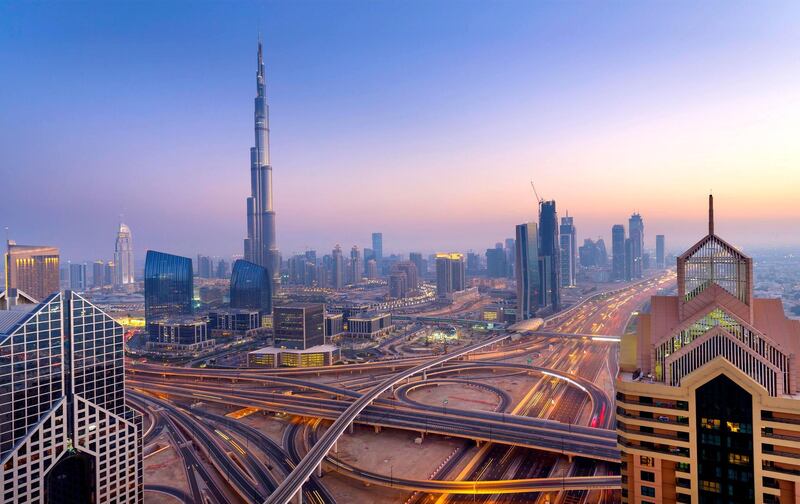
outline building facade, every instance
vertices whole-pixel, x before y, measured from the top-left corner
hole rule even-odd
[[[273,319],[274,341],[274,346],[295,349],[305,349],[325,343],[324,305],[320,303],[296,303],[290,305],[275,307]]]
[[[376,262],[380,262],[383,257],[383,237],[382,233],[378,232],[374,232],[371,237],[372,241],[372,249],[374,258]]]
[[[146,256],[144,285],[145,289],[145,318],[148,323],[167,318],[192,314],[193,280],[192,259],[156,251],[148,250]]]
[[[612,227],[612,278],[615,280],[620,281],[625,279],[625,267],[626,261],[625,248],[626,234],[624,225],[620,224],[617,224]]]
[[[464,255],[460,253],[438,253],[436,259],[437,296],[441,298],[446,298],[454,292],[460,291],[466,289],[466,270],[465,266]]]
[[[540,280],[541,284],[539,304],[541,309],[548,309],[555,313],[560,310],[561,300],[560,292],[561,282],[561,267],[558,219],[555,200],[541,202],[539,217],[539,250]]]
[[[258,310],[265,314],[272,313],[272,276],[267,268],[246,260],[237,260],[233,266],[230,284],[230,308]]]
[[[0,468],[0,502],[9,504],[23,502],[41,503],[52,502],[68,502],[143,503],[142,458],[142,419],[126,404],[122,326],[78,294],[68,291],[55,293],[29,309],[0,312]]]
[[[5,290],[16,289],[21,291],[37,300],[42,300],[51,294],[58,291],[60,287],[59,256],[59,251],[56,247],[22,245],[18,245],[13,241],[7,240],[7,252],[5,256],[5,275],[6,279]]]
[[[576,284],[578,251],[577,248],[577,238],[576,229],[574,225],[573,218],[567,215],[561,219],[559,238],[560,242],[560,252],[561,286],[570,287],[574,287]]]
[[[134,268],[134,257],[132,241],[132,235],[129,227],[125,223],[120,223],[117,234],[115,245],[114,259],[115,269],[115,285],[121,286],[135,283]]]
[[[637,279],[643,277],[644,263],[644,226],[641,214],[633,213],[629,220],[629,237],[631,241],[631,256],[629,260],[631,264],[631,278]]]
[[[73,263],[69,265],[70,289],[77,292],[85,292],[88,286],[87,277],[87,265],[84,263]]]
[[[269,110],[266,91],[266,80],[261,40],[258,45],[256,85],[257,83],[257,94],[254,100],[254,120],[255,144],[250,150],[251,195],[246,199],[247,213],[247,237],[244,241],[244,259],[268,269],[275,285],[279,285],[280,277],[280,254],[277,248],[273,202],[272,167],[270,162],[269,123]]]
[[[710,199],[709,233],[677,259],[677,296],[652,296],[650,312],[639,314],[637,334],[623,338],[617,387],[617,441],[622,454],[623,503],[659,503],[676,502],[715,503],[743,502],[768,503],[800,502],[800,388],[797,359],[800,354],[800,321],[786,318],[780,299],[760,299],[753,296],[753,260],[714,234],[712,200]]]
[[[515,245],[516,249],[515,260],[515,268],[517,299],[517,321],[525,320],[534,317],[539,305],[541,283],[540,279],[538,255],[538,231],[536,223],[530,223],[517,225]]]
[[[656,235],[656,268],[662,269],[666,267],[665,258],[665,235],[661,234]]]
[[[503,278],[507,276],[508,268],[506,257],[506,251],[501,247],[486,249],[487,273],[488,278]]]

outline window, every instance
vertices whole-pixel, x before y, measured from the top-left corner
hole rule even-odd
[[[750,463],[750,458],[748,455],[733,453],[729,453],[728,457],[729,459],[729,463],[739,465],[746,465]]]
[[[704,491],[716,493],[720,493],[720,482],[703,480],[700,483],[701,490]]]
[[[651,482],[655,482],[655,475],[653,472],[647,471],[641,471],[640,476],[641,474],[641,480],[644,481]]]
[[[705,418],[701,418],[701,424],[702,428],[706,429],[715,430],[720,430],[720,420],[718,419]]]
[[[641,492],[643,496],[650,497],[655,497],[655,488],[643,485],[642,487],[641,485]]]

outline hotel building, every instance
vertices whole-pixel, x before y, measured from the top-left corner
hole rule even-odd
[[[779,503],[800,502],[800,387],[798,383],[797,359],[800,354],[800,321],[786,318],[780,299],[758,299],[753,296],[753,260],[714,234],[713,199],[709,198],[709,234],[677,259],[677,296],[652,296],[649,313],[639,314],[636,336],[623,339],[617,387],[617,432],[622,465],[622,503]]]

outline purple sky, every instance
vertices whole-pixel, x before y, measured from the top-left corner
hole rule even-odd
[[[800,29],[800,7],[797,3],[693,2],[536,3],[528,2],[417,2],[122,3],[6,2],[0,5],[0,180],[5,209],[0,222],[18,242],[59,245],[66,260],[110,259],[119,213],[131,227],[138,257],[150,248],[183,254],[232,255],[241,251],[248,188],[257,33],[264,35],[268,77],[278,241],[284,257],[311,247],[327,253],[335,244],[369,246],[370,232],[383,231],[386,252],[484,249],[513,234],[514,224],[536,218],[529,179],[543,195],[574,216],[580,239],[602,235],[608,240],[612,223],[625,223],[633,210],[643,213],[648,247],[658,232],[666,234],[669,248],[686,246],[705,233],[706,195],[712,188],[716,197],[719,235],[746,247],[800,244]]]

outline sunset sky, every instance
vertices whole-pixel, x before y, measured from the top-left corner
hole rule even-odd
[[[335,244],[368,246],[371,231],[382,231],[387,252],[484,249],[513,234],[515,224],[537,217],[530,179],[544,198],[556,200],[560,214],[573,214],[580,239],[602,235],[609,244],[611,224],[624,223],[634,209],[644,215],[646,246],[653,247],[655,234],[666,233],[668,248],[676,251],[704,235],[708,191],[715,193],[718,234],[742,247],[800,245],[800,3],[796,2],[341,2],[278,2],[0,3],[0,193],[4,202],[0,222],[18,242],[60,246],[65,260],[110,259],[119,215],[131,226],[138,259],[150,248],[188,255],[200,253],[227,256],[241,253],[253,128],[257,38],[260,30],[265,43],[278,244],[285,258],[308,247],[327,253]]]

